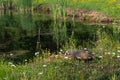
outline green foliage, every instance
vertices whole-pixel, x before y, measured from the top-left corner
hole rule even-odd
[[[120,76],[119,65],[120,58],[118,58],[109,54],[105,55],[107,54],[101,56],[104,57],[100,60],[94,60],[90,62],[84,63],[86,62],[73,60],[65,59],[57,59],[57,58],[50,62],[44,63],[44,59],[40,57],[38,57],[34,58],[34,62],[26,63],[22,65],[16,65],[11,62],[5,62],[1,61],[0,64],[0,79],[3,80],[1,79],[17,80],[15,79],[24,80],[22,79],[29,80],[40,80],[38,79],[47,80],[66,80],[88,80],[86,79],[95,80],[119,80]],[[47,51],[43,51],[44,54],[49,54],[51,52]],[[47,55],[46,56],[45,58],[47,59]]]
[[[67,40],[66,41],[66,42],[62,49],[65,51],[65,50],[72,49],[76,49],[76,44],[77,44],[75,39],[74,38],[74,33],[73,31],[71,37]]]
[[[30,16],[25,16],[24,15],[25,20],[24,18],[23,21],[21,17],[16,15],[17,16],[13,16],[6,15],[2,16],[1,15],[0,22],[0,42],[1,40],[0,44],[3,44],[7,47],[9,47],[5,49],[6,51],[16,49],[20,49],[20,46],[22,49],[25,44],[27,49],[28,49],[27,45],[31,46],[30,45],[32,44],[28,42],[31,40],[24,39],[29,36],[33,36],[34,35],[33,32],[34,34],[34,29],[33,25],[34,25],[32,22],[32,20]],[[31,39],[33,38],[29,38],[27,39]],[[30,18],[29,20],[28,17]],[[27,19],[25,18],[27,17]]]
[[[98,34],[97,48],[100,48],[98,49],[102,48],[104,52],[105,51],[116,51],[116,50],[120,43],[120,38],[119,40],[120,33],[118,25],[113,25],[115,26],[104,26],[98,30],[97,34]],[[109,28],[108,29],[108,27],[109,27]]]
[[[59,20],[57,20],[61,17],[65,17],[65,14],[64,9],[66,9],[60,6],[61,5],[63,5],[63,2],[59,5],[55,4],[54,3],[52,7],[53,11],[53,16],[54,20],[53,23],[54,21],[53,26],[53,33],[54,31],[53,39],[56,41],[57,45],[58,46],[63,44],[61,43],[64,43],[67,38],[67,33],[66,22],[65,18],[63,21]],[[59,44],[60,43],[62,44]]]
[[[110,80],[117,80],[115,73],[111,78]]]

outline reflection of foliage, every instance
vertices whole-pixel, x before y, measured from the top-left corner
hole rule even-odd
[[[32,30],[34,25],[33,22],[32,15],[30,14],[23,14],[25,15],[21,15],[20,19],[21,17],[21,24],[23,28],[24,29],[28,30]]]
[[[53,4],[53,15],[54,19],[53,30],[54,34],[53,38],[57,43],[58,46],[60,44],[58,44],[59,42],[62,46],[62,44],[66,39],[66,20],[64,19],[64,21],[58,20],[59,17],[61,16],[61,17],[65,18],[65,12],[64,11],[65,7],[64,6],[64,4],[61,0],[61,5],[63,5],[62,7],[59,6],[55,4],[54,6]]]
[[[6,46],[9,47],[9,51],[11,48],[11,50],[13,49],[17,49],[21,47],[22,49],[24,44],[25,43],[20,43],[23,42],[20,40],[26,37],[26,36],[30,36],[34,35],[32,33],[33,30],[34,32],[33,27],[32,20],[30,19],[28,19],[32,17],[29,16],[29,18],[27,16],[27,19],[23,20],[25,19],[19,18],[21,17],[16,15],[16,16],[3,15],[5,16],[1,16],[0,21],[0,44],[5,44],[9,42],[9,45]],[[27,42],[27,40],[25,44],[28,45],[30,44],[26,44],[30,41]],[[26,23],[24,25],[22,22],[22,21]],[[26,40],[22,41],[24,42]],[[29,40],[31,39],[30,37]]]
[[[32,5],[32,0],[18,0],[18,3],[17,3],[20,7],[27,8],[31,7]]]

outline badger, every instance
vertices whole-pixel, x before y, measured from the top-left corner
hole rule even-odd
[[[88,50],[68,50],[63,54],[66,56],[71,57],[75,59],[87,61],[94,59],[94,55],[93,55],[92,51]]]

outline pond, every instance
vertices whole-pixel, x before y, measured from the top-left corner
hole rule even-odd
[[[90,24],[77,22],[71,21],[66,21],[58,20],[54,21],[50,16],[40,15],[23,14],[21,15],[11,15],[13,16],[7,15],[2,15],[0,19],[0,52],[5,53],[16,50],[27,50],[31,52],[30,56],[35,54],[33,53],[41,49],[46,50],[46,49],[51,51],[49,52],[56,52],[60,50],[62,48],[69,43],[69,45],[71,45],[75,44],[76,47],[82,48],[86,48],[86,47],[91,49],[95,47],[96,45],[96,41],[98,40],[98,36],[97,32],[103,28],[103,26],[98,24]],[[106,29],[107,30],[112,32],[112,31],[109,25],[103,25],[105,26],[107,26]],[[69,47],[67,48],[71,48],[73,47]],[[15,54],[19,54],[19,51],[18,53]],[[38,43],[40,44],[37,44]]]

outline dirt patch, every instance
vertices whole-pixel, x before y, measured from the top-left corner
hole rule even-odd
[[[44,64],[45,63],[51,62],[57,59],[65,59],[65,58],[64,54],[61,54],[55,55],[54,54],[43,60]]]
[[[74,20],[80,22],[89,22],[94,23],[92,22],[97,23],[111,23],[115,20],[113,18],[108,16],[105,14],[101,12],[99,12],[92,10],[88,10],[82,9],[76,8],[78,9],[67,8],[66,12],[67,16],[67,20],[72,19],[74,16]]]

